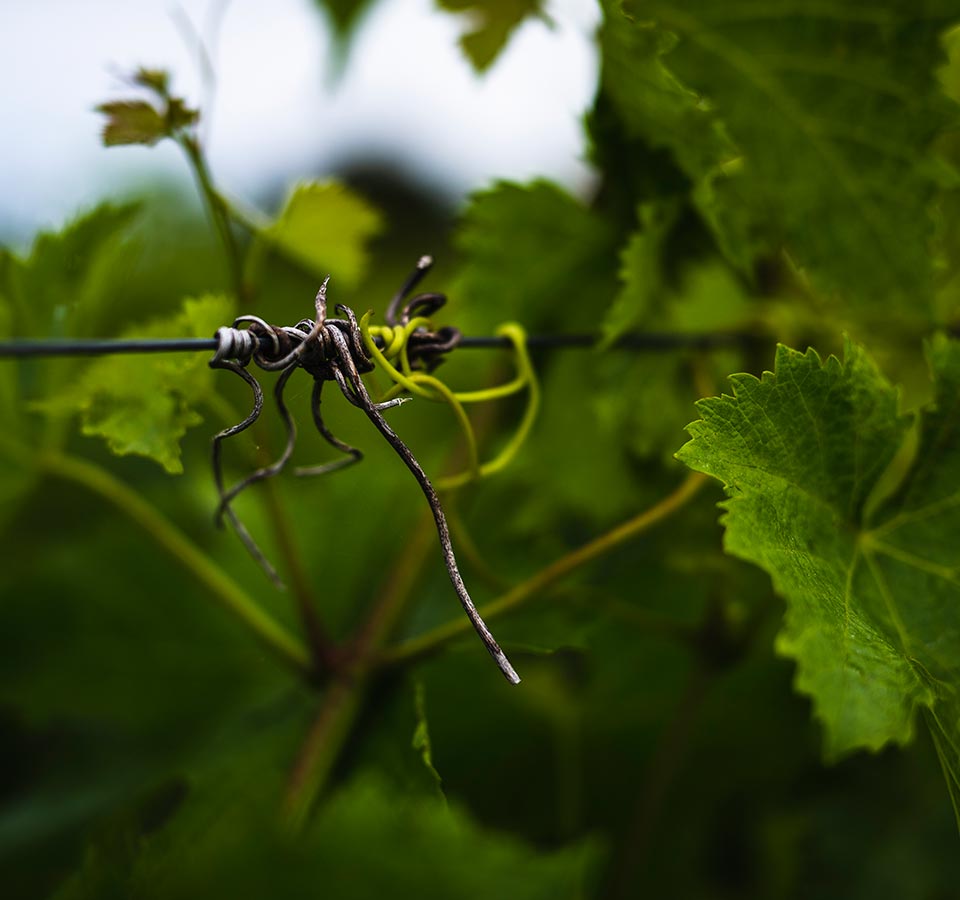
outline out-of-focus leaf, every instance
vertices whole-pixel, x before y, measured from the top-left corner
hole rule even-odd
[[[355,27],[367,10],[374,4],[377,0],[316,0],[317,4],[326,11],[332,24],[337,39],[342,42],[348,41]]]
[[[693,402],[710,389],[701,386],[719,383],[730,371],[742,365],[741,355],[734,349],[707,354],[663,353],[625,353],[612,349],[593,367],[599,387],[594,401],[602,434],[608,443],[628,448],[638,459],[671,459],[694,410]],[[749,324],[754,304],[737,275],[721,257],[686,264],[680,272],[669,271],[663,247],[668,224],[650,214],[651,222],[633,237],[622,255],[621,276],[625,284],[605,319],[605,333],[614,339],[628,329],[653,329],[673,333],[693,332],[704,333],[733,331]]]
[[[735,395],[703,400],[698,405],[702,419],[689,426],[693,438],[678,454],[688,465],[723,480],[729,499],[725,504],[726,550],[766,568],[789,607],[777,644],[781,652],[797,660],[796,688],[812,696],[816,713],[825,726],[827,755],[835,757],[858,748],[878,749],[889,741],[905,743],[912,737],[918,710],[926,713],[944,754],[944,770],[955,797],[960,778],[960,595],[955,574],[960,561],[954,536],[959,528],[957,490],[960,479],[960,345],[940,338],[931,345],[930,359],[936,386],[936,403],[922,410],[916,454],[901,451],[910,422],[897,411],[897,394],[858,346],[848,343],[843,365],[833,356],[823,364],[813,350],[801,354],[780,346],[775,371],[758,380],[745,374],[731,377]]]
[[[133,79],[134,83],[151,90],[158,95],[165,98],[169,94],[170,76],[168,71],[161,69],[152,69],[144,67],[139,67],[133,75]]]
[[[696,182],[717,168],[720,163],[737,156],[737,150],[727,136],[713,108],[704,97],[681,82],[666,65],[677,42],[676,36],[655,28],[649,21],[635,22],[623,16],[619,2],[604,2],[605,14],[599,37],[602,54],[601,89],[611,100],[629,137],[642,139],[651,145],[668,147],[673,151],[685,172]]]
[[[215,884],[219,896],[303,897],[322,885],[325,898],[448,897],[575,898],[581,896],[596,856],[595,847],[582,843],[554,852],[535,851],[516,838],[478,827],[460,808],[451,809],[438,797],[399,793],[385,778],[366,769],[325,799],[303,835],[293,835],[278,826],[278,806],[302,728],[297,715],[247,731],[241,743],[221,741],[221,754],[190,770],[174,809],[160,824],[146,829],[142,807],[116,819],[91,845],[81,870],[65,886],[59,900],[102,897],[105,884],[116,892],[107,896],[191,897]]]
[[[526,186],[505,182],[474,196],[456,236],[457,246],[465,258],[450,294],[467,315],[479,314],[487,326],[505,318],[519,318],[528,328],[547,327],[556,332],[582,327],[597,330],[597,314],[613,293],[610,268],[615,251],[616,236],[612,225],[557,186],[545,181],[536,181]]]
[[[419,754],[424,766],[434,780],[438,791],[442,791],[442,778],[434,765],[430,734],[426,708],[426,693],[423,681],[418,679],[414,686],[414,699],[417,721],[412,740],[412,747]]]
[[[465,14],[470,19],[470,26],[460,39],[461,48],[477,72],[483,72],[491,65],[506,45],[513,32],[527,19],[536,17],[547,22],[543,0],[466,0],[438,0],[439,6],[446,11]]]
[[[108,117],[102,131],[103,143],[107,146],[134,144],[153,145],[166,135],[166,124],[163,118],[152,105],[144,101],[116,101],[102,104],[96,107],[97,111],[104,114]]]
[[[677,207],[646,204],[641,207],[638,215],[641,225],[622,252],[620,276],[624,286],[607,312],[603,324],[604,343],[608,346],[626,332],[634,328],[660,304],[669,288],[664,270],[664,245],[670,230],[676,219]]]
[[[194,897],[214,880],[222,893],[296,898],[322,884],[324,897],[356,900],[434,896],[466,898],[512,897],[521,900],[581,897],[593,853],[584,845],[551,853],[535,852],[512,837],[479,829],[462,811],[448,809],[439,802],[395,795],[382,780],[370,776],[358,778],[326,801],[307,833],[300,841],[278,834],[272,822],[250,815],[242,791],[216,797],[221,808],[203,815],[185,807],[182,823],[176,820],[146,843],[130,879],[131,892],[142,897]]]
[[[749,208],[753,234],[762,229],[789,252],[820,290],[865,302],[929,303],[932,287],[930,203],[938,190],[938,168],[927,150],[933,138],[957,118],[957,108],[946,100],[934,75],[942,56],[941,33],[958,18],[955,3],[933,0],[920,4],[904,0],[870,11],[836,0],[809,9],[786,0],[771,3],[751,0],[733,10],[707,1],[680,5],[653,0],[632,0],[624,7],[645,34],[653,23],[675,36],[675,45],[664,54],[669,38],[631,37],[627,66],[657,72],[643,110],[648,139],[667,141],[695,184],[717,169],[690,155],[690,145],[711,148],[720,121],[743,157],[743,167],[732,180],[735,197],[725,195],[723,184],[715,180],[706,217],[720,232],[721,245],[737,248],[750,238],[741,213]],[[686,86],[668,93],[696,91],[709,114],[698,117],[692,99],[677,127],[674,104],[663,104],[665,77],[661,63]],[[724,219],[735,203],[738,235],[731,235]],[[634,111],[639,104],[630,96],[623,102]],[[713,150],[706,158],[724,162]]]
[[[314,273],[320,278],[330,273],[340,288],[355,288],[366,269],[368,261],[367,244],[383,227],[382,217],[368,202],[345,186],[335,182],[306,182],[293,189],[277,219],[262,233],[262,237],[274,248]]]
[[[130,77],[133,84],[146,88],[152,93],[159,107],[140,99],[128,99],[106,102],[95,107],[96,111],[108,117],[102,131],[103,143],[107,146],[138,144],[152,145],[166,137],[177,137],[182,130],[196,123],[199,118],[199,111],[188,106],[182,97],[171,96],[169,89],[169,73],[163,70],[154,70],[141,67]]]
[[[0,271],[5,283],[0,285],[0,291],[11,301],[14,315],[13,334],[34,337],[95,334],[99,305],[104,298],[103,289],[113,266],[123,264],[124,255],[130,253],[125,234],[138,212],[138,205],[104,203],[74,220],[59,232],[41,232],[35,239],[29,255],[24,260],[7,255],[7,263]]]
[[[180,441],[188,428],[203,421],[194,408],[213,390],[212,373],[201,353],[179,356],[143,357],[120,355],[99,359],[88,368],[74,386],[36,406],[48,414],[81,413],[83,434],[104,438],[112,451],[118,455],[137,454],[153,459],[171,474],[181,474]],[[129,337],[207,337],[233,318],[233,301],[224,295],[185,300],[182,313],[151,322],[131,331]]]

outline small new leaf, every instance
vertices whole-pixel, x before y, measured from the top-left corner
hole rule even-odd
[[[138,85],[149,89],[155,92],[160,97],[166,98],[169,93],[169,73],[164,70],[154,70],[141,67],[134,73],[133,82]]]
[[[167,135],[167,128],[164,119],[153,106],[144,101],[116,101],[99,105],[95,109],[108,117],[102,131],[103,143],[107,146],[138,144],[152,145]]]
[[[700,420],[688,427],[693,438],[677,455],[691,467],[722,480],[728,496],[724,518],[726,551],[762,566],[788,604],[777,648],[797,661],[796,689],[813,697],[815,712],[824,723],[827,755],[835,757],[858,748],[877,749],[888,742],[906,743],[912,736],[917,712],[922,710],[937,742],[953,797],[960,797],[960,550],[955,539],[960,520],[960,344],[941,338],[932,343],[929,354],[937,399],[918,414],[919,443],[914,454],[900,453],[912,422],[897,412],[897,391],[885,381],[861,348],[848,343],[843,364],[832,356],[824,364],[812,349],[805,354],[779,347],[774,374],[731,376],[734,394],[699,401]]]

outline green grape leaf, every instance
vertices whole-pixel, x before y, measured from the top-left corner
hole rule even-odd
[[[954,538],[960,525],[960,406],[960,344],[940,338],[932,343],[929,354],[937,399],[918,414],[919,445],[910,453],[910,419],[898,413],[898,395],[860,347],[848,342],[844,362],[779,347],[774,374],[732,376],[733,395],[699,401],[700,420],[689,426],[692,438],[677,455],[691,467],[722,480],[728,496],[724,518],[726,551],[764,567],[787,602],[787,612],[776,648],[797,661],[796,688],[813,698],[815,713],[824,722],[826,753],[833,758],[858,748],[878,749],[888,742],[904,743],[911,739],[918,710],[923,712],[944,746],[945,770],[955,792],[960,774],[960,553]]]
[[[620,277],[624,286],[606,313],[602,328],[604,343],[607,347],[626,332],[636,327],[661,304],[668,288],[663,262],[665,243],[676,220],[678,210],[674,204],[642,204],[638,214],[641,227],[634,233],[621,253],[621,266]]]
[[[367,242],[382,230],[383,222],[381,214],[365,200],[345,186],[336,182],[306,182],[298,185],[292,190],[279,216],[261,235],[271,246],[320,278],[329,274],[343,287],[349,289],[356,286],[365,273],[368,262]]]
[[[11,302],[13,313],[13,334],[27,336],[82,336],[97,333],[97,316],[108,286],[112,284],[111,273],[130,252],[127,233],[139,209],[138,205],[103,203],[69,223],[60,232],[42,232],[35,239],[29,255],[23,259],[7,253],[0,271],[0,290]]]
[[[515,30],[527,19],[536,17],[547,22],[543,0],[489,0],[482,2],[475,0],[438,0],[440,7],[450,12],[467,14],[471,23],[469,29],[460,38],[461,48],[477,72],[482,72],[489,68],[504,48]]]
[[[613,295],[610,267],[616,240],[613,226],[556,185],[539,179],[526,186],[503,181],[490,190],[474,195],[454,241],[465,258],[450,293],[455,302],[463,305],[463,315],[482,312],[484,328],[502,318],[517,318],[530,328],[550,326],[554,331],[571,330],[578,326],[596,330],[596,311]]]
[[[183,98],[170,95],[170,75],[164,70],[157,70],[140,67],[130,77],[131,82],[147,89],[161,106],[159,110],[153,104],[137,99],[129,99],[105,102],[96,106],[95,110],[108,118],[102,129],[102,139],[105,146],[140,144],[152,145],[166,137],[176,138],[179,132],[199,121],[199,111],[188,106]]]
[[[166,842],[175,853],[164,862],[149,844],[130,881],[137,896],[191,897],[214,877],[223,894],[237,892],[278,897],[300,897],[308,886],[323,883],[325,898],[414,898],[426,896],[477,898],[506,895],[519,900],[577,896],[576,886],[585,880],[585,869],[593,854],[583,845],[550,853],[534,852],[515,839],[479,828],[459,809],[450,810],[440,801],[399,796],[378,778],[359,778],[327,800],[302,841],[265,831],[250,815],[207,817],[210,827],[172,829],[153,842],[159,850]],[[227,806],[243,812],[242,790]]]
[[[312,894],[320,884],[327,899],[419,898],[429,896],[467,898],[509,897],[528,900],[579,896],[596,855],[595,847],[585,842],[550,852],[532,849],[516,838],[480,827],[460,807],[449,808],[440,798],[397,791],[388,780],[365,769],[323,802],[304,834],[294,835],[277,827],[276,810],[289,761],[291,729],[282,723],[280,737],[265,732],[225,751],[222,758],[192,773],[180,795],[180,804],[159,828],[144,828],[144,811],[134,811],[93,841],[78,872],[57,896],[63,900],[102,896],[103,885],[111,885],[119,896],[191,898],[216,883],[219,895],[297,898]]]
[[[107,146],[138,144],[153,145],[167,134],[166,124],[163,118],[152,105],[144,101],[115,101],[98,105],[95,110],[106,115],[107,119],[102,131],[102,141]]]
[[[655,27],[650,21],[635,22],[623,16],[619,3],[607,2],[599,37],[602,55],[601,90],[609,97],[629,137],[642,139],[654,146],[671,148],[687,175],[698,181],[716,168],[722,161],[734,158],[738,152],[727,136],[715,112],[702,96],[682,83],[664,63],[678,42],[676,36]]]
[[[839,0],[808,6],[788,0],[749,0],[733,8],[703,0],[681,6],[661,0],[629,0],[624,9],[638,22],[631,37],[622,37],[623,23],[613,25],[625,59],[619,71],[635,73],[643,89],[620,100],[650,141],[667,143],[694,184],[705,218],[718,232],[719,243],[741,264],[745,246],[758,241],[785,248],[819,290],[861,301],[930,302],[932,287],[930,206],[942,175],[928,149],[934,137],[957,119],[957,108],[944,96],[935,74],[943,53],[941,34],[957,17],[957,5],[941,0],[916,3],[903,0],[872,10]],[[732,159],[723,152],[723,134],[727,134],[741,157],[736,167],[723,169]],[[652,23],[673,37],[650,30]]]
[[[213,375],[202,353],[149,357],[118,355],[96,360],[71,387],[59,395],[37,404],[37,408],[49,414],[80,413],[83,434],[105,438],[112,452],[118,455],[136,454],[155,460],[171,475],[183,472],[179,442],[188,429],[203,420],[194,407],[213,391]],[[224,296],[212,295],[185,301],[181,313],[153,321],[130,331],[128,337],[207,337],[233,318],[233,301]]]

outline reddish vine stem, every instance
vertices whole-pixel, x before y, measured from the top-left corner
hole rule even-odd
[[[389,636],[412,594],[433,546],[433,530],[430,518],[425,512],[412,530],[401,554],[384,580],[377,602],[331,680],[316,717],[303,742],[289,779],[284,804],[284,816],[287,826],[296,832],[302,829],[339,756],[340,751],[362,708],[369,682],[374,674],[372,661]]]

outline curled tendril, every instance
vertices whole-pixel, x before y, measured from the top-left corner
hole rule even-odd
[[[446,302],[442,294],[420,294],[403,303],[433,262],[424,256],[387,308],[388,324],[375,331],[369,325],[369,312],[359,323],[352,309],[339,304],[335,311],[345,318],[328,318],[326,296],[329,277],[322,283],[315,300],[316,319],[304,319],[295,326],[274,327],[254,315],[239,317],[231,328],[222,328],[217,331],[218,348],[209,365],[231,371],[243,378],[254,392],[254,407],[243,421],[218,433],[213,440],[212,461],[219,502],[215,518],[229,521],[253,557],[279,585],[279,577],[233,511],[231,503],[246,487],[281,472],[293,453],[297,428],[282,395],[295,370],[302,368],[315,378],[310,408],[315,426],[324,439],[347,456],[329,463],[295,470],[298,475],[320,475],[359,461],[363,453],[331,434],[321,415],[322,384],[334,380],[348,402],[362,410],[414,475],[432,511],[448,574],[461,604],[489,653],[511,683],[521,680],[476,610],[459,572],[446,517],[434,487],[411,451],[386,422],[383,411],[400,405],[410,398],[396,396],[402,391],[450,404],[467,441],[470,462],[466,472],[438,482],[444,487],[454,487],[503,467],[512,459],[529,430],[540,395],[526,349],[525,334],[519,325],[504,325],[499,332],[511,339],[517,359],[518,375],[511,383],[484,391],[456,393],[430,373],[461,337],[457,329],[434,329],[427,317]],[[263,412],[263,390],[247,368],[251,361],[266,371],[281,371],[273,392],[288,438],[278,460],[253,472],[229,488],[224,487],[222,467],[222,441],[249,428]],[[526,386],[529,392],[527,408],[517,433],[495,459],[480,465],[474,435],[463,405],[517,393]],[[372,399],[360,375],[381,366],[395,384],[379,402]],[[399,371],[389,359],[399,360]]]
[[[539,387],[526,344],[526,332],[519,324],[511,322],[500,326],[496,333],[509,339],[514,351],[517,373],[512,380],[502,385],[475,391],[455,392],[434,376],[413,370],[409,357],[407,342],[416,329],[430,326],[429,319],[413,318],[404,326],[374,326],[370,322],[373,313],[368,311],[360,320],[360,329],[366,351],[374,361],[395,383],[384,395],[384,399],[389,399],[404,391],[429,400],[447,403],[453,412],[463,435],[468,454],[468,468],[465,472],[436,479],[437,488],[448,490],[460,487],[478,478],[491,475],[504,469],[514,458],[526,440],[539,409],[540,395]],[[512,437],[494,459],[480,464],[474,432],[464,409],[464,404],[492,401],[518,393],[524,389],[528,391],[527,405],[520,422]],[[392,362],[393,358],[400,361],[399,371]]]

